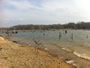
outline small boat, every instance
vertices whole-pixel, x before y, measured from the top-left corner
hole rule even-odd
[[[13,29],[12,34],[17,34],[19,32],[15,30],[15,27],[14,30]]]
[[[12,34],[17,34],[19,32],[14,29],[12,32]]]
[[[12,34],[17,34],[19,32],[15,31],[12,31]]]

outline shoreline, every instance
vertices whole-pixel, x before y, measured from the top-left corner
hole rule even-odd
[[[46,45],[48,44],[44,42],[46,41],[37,41],[37,44],[32,44],[31,46],[35,47],[38,43],[40,43],[42,44],[38,46],[40,47],[36,47],[39,49],[54,55],[55,56],[60,58],[64,60],[64,62],[72,65],[76,67],[77,68],[85,68],[85,64],[87,67],[88,68],[90,68],[90,60],[89,60],[85,58],[83,58],[82,54],[80,58],[78,55],[74,54],[75,51],[70,50],[66,48],[61,47],[63,46],[59,46],[56,44],[50,44]],[[32,40],[31,42],[33,42]],[[19,42],[19,44],[20,44],[20,43]],[[28,44],[28,46],[29,46],[29,45]],[[45,45],[45,46],[44,47],[44,45]],[[50,46],[50,47],[49,48],[49,46]]]
[[[1,43],[0,48],[0,53],[1,55],[0,60],[2,60],[1,66],[0,67],[2,68],[9,67],[13,68],[11,67],[16,68],[23,68],[21,67],[30,68],[38,68],[38,66],[41,66],[41,68],[47,68],[46,66],[48,66],[48,68],[56,68],[60,67],[61,68],[76,68],[70,64],[68,64],[62,59],[58,57],[58,56],[44,50],[37,48],[35,48],[31,46],[25,46],[15,43],[12,42],[7,40],[4,38],[0,36],[0,45]],[[33,67],[33,62],[35,64],[36,64],[37,67]],[[35,50],[37,51],[38,55],[36,55]],[[37,63],[35,63],[36,60]],[[40,64],[38,64],[39,61]],[[31,65],[32,67],[30,67]],[[2,38],[4,39],[1,39]],[[35,58],[36,57],[38,58]]]
[[[22,44],[24,43],[20,43],[20,41],[12,41],[12,40],[10,41],[14,43],[18,46],[23,47],[27,47],[27,46],[35,48],[38,50],[44,51],[45,52],[49,54],[53,57],[55,57],[63,60],[64,63],[69,64],[76,68],[90,68],[90,61],[81,57],[79,57],[73,53],[76,51],[70,51],[69,49],[65,48],[61,47],[63,46],[58,46],[58,45],[54,43],[48,44],[44,41],[39,40],[39,42],[37,39],[36,41],[37,44],[33,44],[33,43],[29,44],[24,44],[26,43]],[[30,40],[31,43],[33,41],[34,43],[36,43],[34,42],[35,40],[34,41],[33,40]],[[40,43],[39,47],[34,47],[37,46],[39,44]],[[44,44],[45,46],[46,47],[43,46]],[[50,46],[52,47],[49,47]]]
[[[48,44],[44,42],[46,41],[42,41],[40,42],[44,44],[43,45],[41,45],[41,48],[42,49],[47,49],[45,50],[50,51],[48,52],[56,55],[61,58],[67,63],[71,64],[77,68],[90,68],[90,60],[89,60],[85,58],[85,59],[81,57],[79,57],[73,53],[75,52],[73,51],[68,50],[70,49],[65,49],[65,48],[58,46],[60,45],[54,44]],[[44,47],[42,47],[43,46],[44,45],[46,46]]]

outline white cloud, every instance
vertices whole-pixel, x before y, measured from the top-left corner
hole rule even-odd
[[[85,17],[89,19],[90,19],[90,0],[74,0],[75,4],[76,2],[76,7],[80,10],[81,14],[81,16]]]
[[[61,0],[47,0],[43,1],[42,5],[43,9],[51,11],[55,11],[59,9],[66,8],[72,8],[72,7],[68,2],[68,1],[63,0],[65,1]],[[71,2],[72,2],[72,1],[71,0]]]
[[[10,9],[5,9],[5,12],[4,10],[6,17],[5,15],[5,20],[7,21],[5,21],[9,26],[9,23],[12,23],[12,25],[15,24],[51,24],[56,23],[54,24],[59,23],[64,23],[72,21],[89,21],[90,15],[87,13],[90,13],[90,12],[86,12],[90,9],[86,9],[87,6],[90,6],[88,5],[85,7],[85,5],[83,9],[83,7],[84,1],[85,1],[87,5],[87,2],[86,1],[90,2],[88,1],[90,0],[85,0],[87,1],[83,0],[83,2],[81,5],[82,0],[71,0],[73,1],[69,0],[41,0],[43,1],[39,3],[40,5],[40,7],[35,5],[27,0],[6,0],[4,3],[8,5],[12,5],[16,7],[17,8],[13,11]],[[17,21],[20,20],[19,22]],[[20,22],[21,21],[23,22]]]
[[[29,0],[7,0],[3,2],[5,3],[3,4],[11,5],[15,7],[16,7],[16,9],[22,10],[26,10],[32,8],[38,8],[38,7],[29,2],[27,1]]]

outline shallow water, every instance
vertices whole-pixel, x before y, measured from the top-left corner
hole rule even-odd
[[[46,31],[38,30],[36,31],[18,31],[18,34],[12,34],[12,39],[17,41],[21,41],[19,42],[29,44],[31,43],[30,40],[38,40],[46,42],[52,44],[57,44],[54,46],[58,46],[63,47],[61,48],[67,51],[70,51],[79,57],[85,58],[86,59],[90,59],[90,52],[89,54],[90,50],[90,31],[88,30],[67,30],[66,34],[65,31],[66,30],[54,30],[56,31],[50,30]],[[1,34],[6,35],[5,33],[1,33]]]

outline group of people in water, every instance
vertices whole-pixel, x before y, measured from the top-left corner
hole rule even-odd
[[[7,32],[3,32],[8,36],[12,36],[13,34],[17,34],[19,32],[15,31],[5,31]]]
[[[13,32],[6,31],[6,34],[17,34],[19,32],[15,31],[11,31]]]
[[[59,36],[58,39],[60,39],[62,37],[61,32],[59,32]],[[71,38],[73,41],[73,34],[72,32]],[[65,30],[65,34],[67,34],[67,30]]]
[[[62,36],[62,33],[60,31],[58,35],[58,40],[60,40]],[[49,35],[48,34],[48,33],[43,32],[43,36]],[[73,32],[71,35],[71,39],[73,40],[74,36]],[[63,32],[66,34],[69,32],[66,30]]]
[[[5,34],[6,32],[7,36],[12,36],[14,34],[18,34],[18,31],[6,31]],[[62,32],[59,32],[58,35],[58,40],[60,40],[63,35],[62,36]],[[74,40],[74,34],[72,32],[70,36],[71,40]],[[47,33],[44,31],[45,32],[41,31],[42,34],[43,32],[43,36],[47,36],[49,34]],[[69,32],[66,30],[64,30],[64,34],[67,34]],[[88,35],[85,37],[88,38]],[[31,31],[34,32],[36,31]]]

